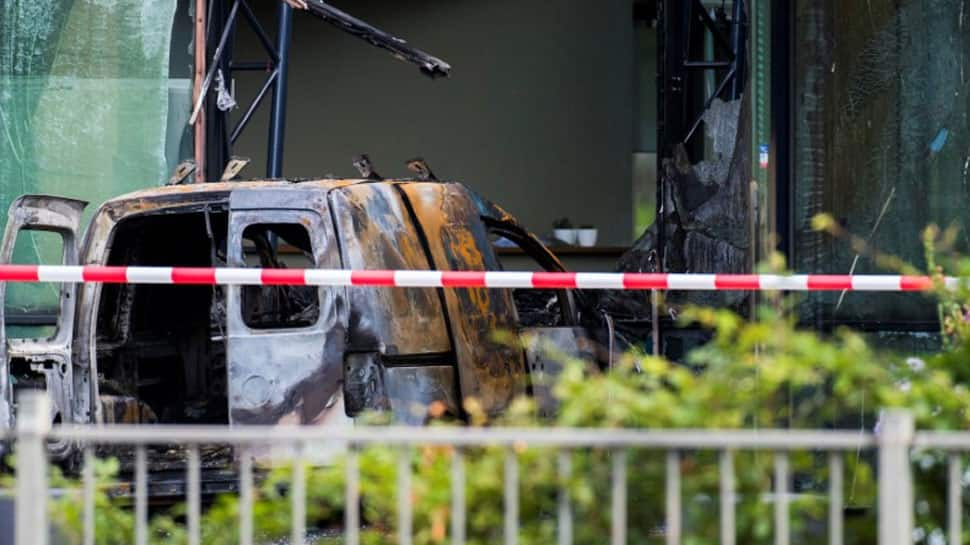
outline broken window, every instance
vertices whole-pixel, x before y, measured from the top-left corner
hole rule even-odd
[[[319,288],[315,286],[243,286],[241,292],[241,306],[245,325],[254,329],[299,328],[314,325],[319,317]],[[272,224],[253,224],[246,227],[243,233],[244,254],[247,266],[268,269],[306,269],[315,267],[310,236],[305,227],[294,223],[276,223]]]
[[[553,327],[566,325],[569,313],[563,303],[567,296],[565,290],[517,289],[513,289],[512,293],[518,315],[519,325],[525,327]],[[510,258],[522,256],[529,262],[528,268],[534,271],[556,271],[560,270],[540,244],[518,228],[510,225],[490,226],[489,233],[490,241],[498,256],[501,267],[504,271]],[[521,264],[510,268],[516,270],[522,269]]]
[[[42,337],[49,338],[55,336],[59,316],[61,283],[9,283],[6,288],[6,294],[3,302],[7,336],[11,338]],[[21,229],[17,234],[13,252],[13,261],[18,264],[31,265],[54,265],[63,263],[64,242],[63,236],[56,232],[31,229]]]
[[[966,204],[970,198],[970,164],[970,73],[967,68],[970,44],[964,0],[874,0],[863,2],[800,0],[796,2],[793,74],[794,182],[794,269],[807,272],[841,274],[893,273],[869,255],[856,253],[849,243],[811,230],[812,216],[829,212],[847,231],[862,238],[876,251],[890,254],[919,267],[925,266],[920,232],[929,224],[961,227],[960,245],[967,250]],[[804,308],[804,318],[821,324],[844,323],[890,327],[895,325],[935,327],[935,307],[929,300],[918,294],[831,293],[811,293]]]

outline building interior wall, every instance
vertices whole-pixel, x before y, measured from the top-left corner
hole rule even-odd
[[[441,178],[463,182],[502,205],[540,235],[549,232],[555,219],[567,217],[576,225],[591,224],[599,229],[599,245],[627,245],[633,238],[632,165],[638,124],[635,118],[635,41],[629,0],[563,0],[553,4],[536,0],[417,0],[404,3],[385,0],[333,1],[335,5],[453,64],[452,77],[431,82],[412,67],[302,12],[295,15],[290,70],[284,172],[287,176],[356,175],[351,163],[354,154],[368,153],[382,176],[408,176],[404,160],[423,155]],[[268,108],[262,108],[238,143],[234,153],[255,159],[245,176],[264,175]],[[255,35],[241,24],[235,43],[235,59],[261,58]],[[262,74],[239,74],[234,82],[239,103],[256,94]],[[274,28],[276,2],[253,2],[261,19]]]

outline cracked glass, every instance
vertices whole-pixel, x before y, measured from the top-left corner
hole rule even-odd
[[[873,256],[881,251],[921,268],[925,266],[920,232],[929,224],[960,227],[960,250],[967,251],[966,211],[970,189],[967,172],[970,167],[970,74],[968,70],[970,0],[872,0],[853,2],[834,0],[797,0],[794,41],[794,169],[795,270],[806,272],[839,274],[896,273]],[[916,294],[832,293],[807,296],[803,317],[821,324],[844,323],[885,328],[935,327],[936,308],[927,298]],[[872,250],[869,255],[854,252],[849,242],[811,231],[812,216],[828,212],[850,233],[864,239]]]

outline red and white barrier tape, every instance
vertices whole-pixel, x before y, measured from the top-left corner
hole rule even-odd
[[[530,288],[644,290],[689,290],[712,291],[739,290],[778,291],[920,291],[932,289],[932,279],[922,276],[876,275],[789,275],[607,273],[537,272],[482,272],[464,271],[281,269],[231,268],[11,265],[0,265],[0,281],[23,282],[84,282],[152,284],[251,285],[295,285],[393,287],[503,288]],[[947,277],[947,287],[957,287],[957,278]]]

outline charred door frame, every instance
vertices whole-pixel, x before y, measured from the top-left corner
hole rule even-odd
[[[675,147],[689,142],[699,126],[702,115],[716,97],[738,98],[741,94],[746,72],[747,21],[745,8],[752,0],[738,0],[733,4],[730,37],[725,37],[699,0],[662,0],[658,5],[658,160],[673,157]],[[697,44],[692,42],[691,37],[703,36],[705,31],[714,35],[715,53],[719,49],[728,56],[726,61],[692,61],[692,52],[697,49]],[[728,70],[721,79],[714,93],[705,97],[699,108],[695,99],[702,91],[703,79],[695,76],[711,70]],[[658,260],[662,271],[664,261],[665,233],[663,222],[659,221],[657,225]],[[665,201],[664,184],[660,178],[664,168],[658,168],[656,217],[662,218],[661,209]]]
[[[555,255],[531,234],[520,226],[512,222],[484,217],[482,219],[488,232],[505,238],[518,245],[526,257],[532,259],[547,272],[566,272],[565,268]],[[558,291],[561,301],[561,315],[564,322],[564,327],[579,327],[579,316],[578,307],[573,290],[562,289]]]
[[[74,396],[90,378],[89,370],[78,368],[74,348],[79,286],[71,281],[59,285],[59,309],[55,320],[56,330],[48,338],[10,338],[3,320],[5,308],[0,306],[0,431],[14,425],[16,402],[10,364],[15,359],[25,360],[29,365],[38,364],[43,368],[34,371],[44,375],[44,387],[51,397],[51,418],[66,423],[77,423],[89,406],[82,401],[77,401]],[[88,203],[77,199],[40,195],[23,195],[11,203],[0,249],[0,261],[10,263],[20,233],[35,231],[53,232],[62,238],[61,264],[75,267],[80,264],[80,239],[82,235],[81,216]],[[47,450],[52,455],[61,459],[71,452],[72,441],[48,441]],[[0,301],[6,301],[7,283],[0,283]]]
[[[713,97],[703,96],[703,108],[699,102],[699,88],[704,80],[695,75],[708,70],[723,70],[733,65],[735,70],[731,77],[721,80],[717,93],[726,92],[725,82],[730,83],[730,97],[739,97],[748,79],[751,37],[749,11],[757,0],[746,0],[734,6],[733,19],[742,23],[731,27],[730,42],[735,62],[723,63],[692,62],[690,54],[697,46],[698,29],[710,28],[710,17],[697,8],[702,5],[699,0],[658,0],[658,161],[672,157],[674,148],[695,136],[696,121]],[[793,172],[791,165],[793,142],[791,124],[794,100],[792,93],[794,28],[794,2],[790,0],[771,0],[771,34],[768,40],[771,48],[770,147],[771,152],[767,175],[774,190],[767,213],[776,230],[775,247],[784,254],[789,265],[793,264],[794,219],[791,212],[793,207]],[[663,221],[657,223],[658,260],[662,269],[665,260],[666,235]],[[656,201],[658,219],[665,199],[662,168],[659,164]],[[663,346],[665,321],[661,318],[658,331]]]
[[[712,97],[706,97],[704,108],[697,110],[691,104],[696,80],[690,76],[698,71],[729,68],[735,71],[722,79],[715,96],[725,91],[730,83],[730,97],[739,97],[746,75],[747,18],[741,13],[741,25],[734,25],[729,41],[735,61],[707,63],[691,61],[690,30],[703,22],[704,27],[712,30],[710,17],[698,9],[701,0],[664,0],[659,2],[658,47],[659,86],[658,93],[658,147],[661,158],[670,157],[675,146],[690,139],[696,131],[696,123]],[[792,0],[773,0],[772,5],[771,37],[772,59],[772,91],[771,160],[769,164],[769,177],[773,180],[776,191],[772,213],[778,229],[778,249],[790,259],[794,227],[791,212],[793,204],[791,159],[793,144],[791,125],[793,107],[792,84],[794,13]],[[663,184],[658,180],[657,188],[658,218],[663,201]],[[739,17],[739,8],[748,8],[752,0],[738,2],[733,10],[734,17]],[[658,224],[659,238],[658,249],[663,252],[663,222]],[[716,43],[725,41],[723,35]]]
[[[705,9],[701,0],[657,0],[658,32],[657,62],[658,70],[658,161],[656,191],[656,218],[663,218],[662,208],[666,200],[663,161],[674,156],[674,150],[679,145],[689,143],[696,133],[704,113],[716,97],[735,99],[741,97],[747,78],[748,66],[748,10],[754,0],[735,0],[732,5],[732,18],[729,35],[725,36],[723,31]],[[726,59],[713,61],[695,60],[698,48],[703,52],[703,40],[697,40],[708,32],[713,35],[715,58],[721,53]],[[656,221],[658,272],[664,272],[666,237],[664,221]],[[727,70],[720,79],[713,94],[708,96],[703,93],[703,74],[712,71]],[[660,346],[653,348],[663,353],[665,343],[665,319],[654,312],[655,330]]]

